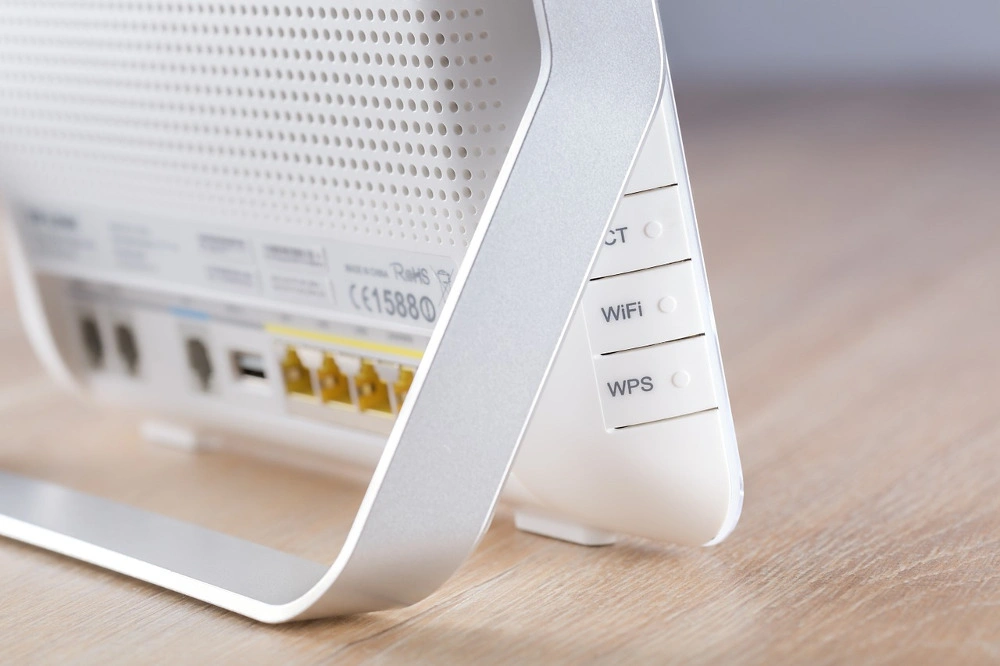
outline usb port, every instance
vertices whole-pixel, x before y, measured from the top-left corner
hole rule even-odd
[[[92,369],[100,369],[104,364],[104,346],[100,329],[96,319],[89,315],[82,318],[80,322],[80,329],[84,348],[89,364]]]
[[[261,354],[239,351],[234,351],[231,355],[233,369],[235,377],[238,382],[255,383],[264,383],[267,379],[267,375],[264,358]]]

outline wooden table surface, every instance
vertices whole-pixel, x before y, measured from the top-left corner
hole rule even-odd
[[[798,93],[682,91],[682,113],[746,476],[745,516],[733,537],[715,549],[686,549],[636,541],[594,551],[518,533],[503,511],[475,556],[443,590],[416,608],[350,619],[268,628],[162,590],[12,542],[0,541],[0,662],[294,662],[463,663],[866,662],[947,663],[1000,660],[1000,153],[1000,90],[889,91],[874,89]],[[228,455],[191,456],[148,446],[137,437],[134,418],[57,393],[28,352],[5,276],[0,283],[0,468],[47,478],[324,560],[332,558],[336,535],[331,506],[347,515],[359,489],[336,481]]]

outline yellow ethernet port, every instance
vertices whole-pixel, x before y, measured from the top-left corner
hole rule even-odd
[[[397,380],[393,386],[397,407],[401,408],[404,401],[413,383],[415,373],[414,369],[406,367],[400,367]]]
[[[353,405],[348,377],[342,372],[335,360],[330,354],[324,354],[322,362],[317,374],[321,400],[325,403],[337,403],[347,405]]]
[[[391,414],[392,410],[387,384],[381,380],[375,367],[370,361],[362,361],[361,368],[355,379],[357,389],[359,406],[362,411],[376,411]]]
[[[315,395],[309,370],[302,362],[296,350],[289,347],[281,364],[282,372],[287,393],[293,395],[312,397]]]

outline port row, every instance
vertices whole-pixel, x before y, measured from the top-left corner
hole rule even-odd
[[[363,412],[390,415],[398,413],[412,384],[415,372],[413,367],[386,364],[366,358],[320,351],[314,349],[289,346],[284,348],[281,364],[282,374],[286,393],[291,397],[333,406],[355,408]]]
[[[120,365],[128,375],[135,377],[139,375],[140,369],[140,356],[139,347],[131,324],[121,321],[115,321],[112,330],[115,351]],[[106,361],[105,347],[99,323],[93,315],[88,314],[82,317],[79,322],[81,336],[83,347],[89,366],[96,371],[104,368]]]
[[[414,367],[308,347],[280,344],[273,348],[281,373],[276,386],[268,375],[269,361],[261,351],[228,349],[228,363],[235,385],[262,396],[282,386],[288,398],[375,415],[391,416],[398,413],[411,387],[416,371]],[[125,375],[140,378],[140,355],[138,337],[130,324],[121,320],[113,322],[110,328],[111,347],[116,358],[109,364],[104,333],[96,316],[85,312],[78,321],[81,345],[90,369],[99,371],[120,368]],[[205,339],[199,335],[188,335],[183,338],[183,350],[192,387],[203,393],[216,393],[218,386],[214,355]]]

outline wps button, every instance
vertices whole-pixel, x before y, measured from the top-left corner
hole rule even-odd
[[[617,428],[669,419],[719,407],[705,337],[701,337],[597,358],[595,365],[605,423],[608,428]]]
[[[692,262],[682,263],[593,281],[588,284],[583,299],[583,307],[593,353],[601,354],[631,349],[680,339],[704,333],[705,329]]]
[[[598,278],[630,272],[685,260],[691,258],[686,224],[682,212],[679,187],[668,187],[624,197],[606,235],[591,277]]]

